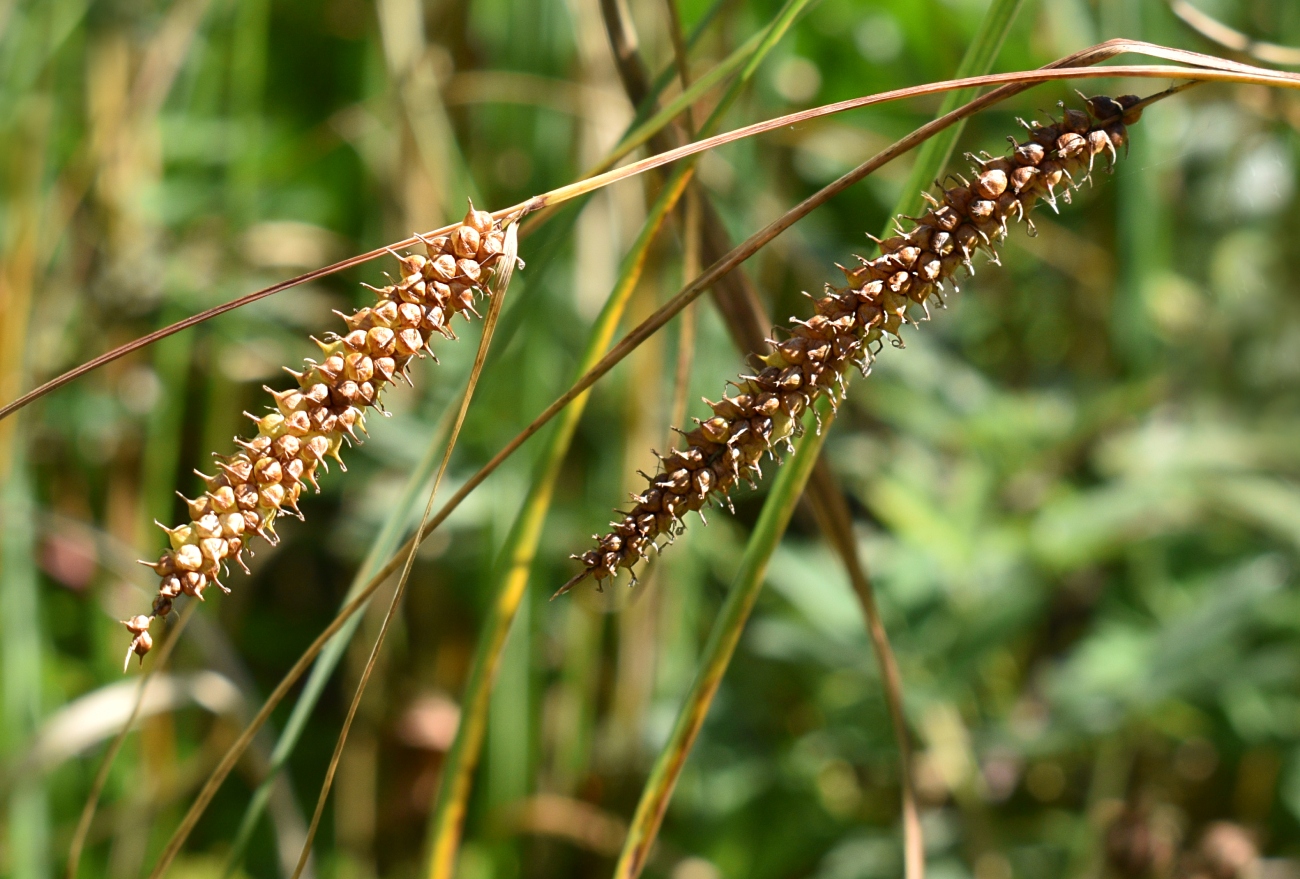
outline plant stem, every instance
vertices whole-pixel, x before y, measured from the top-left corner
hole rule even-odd
[[[714,623],[702,655],[700,668],[680,711],[670,737],[655,762],[630,825],[625,844],[614,871],[614,879],[633,879],[640,875],[661,824],[667,805],[763,584],[768,563],[789,522],[813,468],[834,415],[827,397],[817,400],[815,414],[804,417],[806,426],[820,418],[821,430],[808,426],[789,461],[781,468],[752,533],[724,604]]]

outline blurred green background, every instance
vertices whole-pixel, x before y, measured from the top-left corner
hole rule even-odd
[[[827,442],[901,667],[932,879],[1300,876],[1300,307],[1300,211],[1295,198],[1300,98],[1259,88],[1205,85],[1147,111],[1119,168],[1014,240],[940,314],[857,383]],[[634,116],[616,73],[598,0],[7,0],[0,8],[0,401],[142,333],[280,279],[460,218],[467,197],[493,210],[577,178],[610,149]],[[177,522],[209,463],[296,364],[388,268],[378,262],[266,299],[107,366],[0,424],[0,794],[5,798],[0,873],[25,879],[58,876],[99,760],[130,709],[135,684],[120,675],[123,618],[146,609],[157,580],[133,563],[163,544],[151,521]],[[674,324],[599,384],[575,440],[497,685],[458,872],[464,878],[608,875],[648,768],[670,727],[763,496],[761,489],[690,529],[633,592],[624,585],[546,601],[667,436],[678,341]],[[678,879],[900,877],[898,758],[865,630],[846,577],[809,516],[796,516],[673,801],[647,874]],[[479,334],[470,328],[394,392],[343,476],[335,470],[234,588],[199,610],[112,772],[79,875],[143,876],[226,745],[333,613],[387,516],[405,502],[416,519],[424,496],[402,491],[459,398]],[[404,608],[349,738],[310,871],[338,879],[421,874],[425,828],[504,536],[528,488],[535,442],[487,482],[423,547]],[[641,178],[607,189],[530,238],[447,482],[461,483],[562,390],[655,188]],[[728,129],[807,106],[951,77],[982,17],[986,0],[823,0],[810,6],[727,116]],[[276,738],[268,730],[216,798],[170,876],[287,876],[386,599],[372,607],[293,754],[243,857],[230,864],[231,842]],[[709,153],[698,174],[736,241],[934,114],[936,98],[821,119]],[[744,266],[775,315],[807,314],[800,290],[818,290],[882,228],[910,170],[905,157],[810,216]],[[1118,35],[1222,54],[1155,0],[1027,0],[994,69],[1016,71]],[[774,17],[776,0],[680,0],[699,76]],[[1196,0],[1197,8],[1258,39],[1300,46],[1300,6],[1285,0]],[[744,364],[708,299],[702,300],[690,397],[715,396]],[[959,148],[1000,151],[1018,116],[1040,117],[1073,92],[1053,83],[972,120]],[[646,315],[682,284],[680,236],[664,234],[629,309],[629,321]],[[663,2],[630,3],[645,63],[656,73],[672,66],[669,16]],[[1163,82],[1102,83],[1083,90],[1157,91]]]

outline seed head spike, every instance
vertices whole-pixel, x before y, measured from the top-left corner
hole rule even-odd
[[[267,388],[275,404],[264,417],[244,412],[257,426],[258,436],[237,441],[237,453],[219,460],[217,477],[194,471],[204,482],[208,494],[195,501],[185,500],[193,521],[169,530],[174,547],[151,565],[163,579],[155,605],[156,612],[165,615],[181,590],[200,599],[209,583],[227,591],[219,576],[231,559],[247,572],[243,557],[252,536],[278,543],[274,525],[277,516],[289,513],[302,517],[297,498],[305,484],[319,492],[317,468],[328,471],[325,458],[332,458],[346,471],[340,453],[343,443],[358,441],[356,428],[365,433],[364,413],[370,407],[379,407],[382,391],[396,380],[411,381],[409,362],[426,350],[433,330],[454,339],[445,321],[452,315],[436,267],[451,259],[460,275],[476,280],[494,275],[489,266],[504,252],[514,256],[514,246],[500,222],[471,206],[465,222],[446,237],[417,236],[429,252],[429,257],[388,249],[401,268],[401,280],[385,288],[363,285],[377,296],[376,305],[345,314],[335,311],[348,327],[347,337],[328,332],[312,339],[321,350],[322,362],[306,358],[300,371],[285,367],[299,387],[282,392]],[[411,316],[399,317],[399,308],[407,304],[419,307],[420,345],[411,337],[395,352],[394,336]],[[127,621],[133,636],[129,652],[143,657],[151,645],[144,616]],[[466,319],[479,316],[471,297],[461,312]],[[460,252],[453,252],[453,237],[461,229]],[[477,285],[476,293],[490,295],[495,291]]]

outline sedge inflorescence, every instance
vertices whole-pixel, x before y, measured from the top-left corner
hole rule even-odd
[[[153,647],[149,627],[155,618],[167,616],[181,594],[201,599],[212,585],[229,592],[220,579],[232,561],[248,572],[242,556],[254,535],[276,544],[275,519],[287,510],[301,517],[297,503],[307,483],[318,491],[316,471],[331,456],[343,467],[340,451],[344,441],[359,441],[368,408],[379,407],[382,391],[400,377],[409,382],[408,364],[428,351],[433,337],[456,338],[450,326],[453,316],[478,317],[475,300],[492,293],[487,282],[503,256],[505,233],[500,222],[471,206],[462,223],[446,235],[424,240],[426,254],[398,255],[401,278],[382,289],[373,288],[379,301],[343,317],[348,331],[342,336],[332,333],[317,341],[323,356],[321,360],[307,359],[301,372],[290,370],[299,387],[281,392],[267,388],[276,403],[265,416],[251,416],[259,430],[250,440],[235,439],[241,450],[229,456],[218,456],[216,475],[201,474],[207,490],[195,500],[186,499],[191,521],[174,528],[163,527],[171,544],[156,562],[144,562],[162,577],[151,611],[123,622],[133,637],[125,657],[143,656]]]
[[[683,516],[716,501],[729,501],[729,492],[740,482],[762,477],[760,459],[799,432],[803,415],[822,395],[837,406],[850,367],[867,372],[886,335],[900,345],[899,332],[919,308],[928,319],[930,303],[982,249],[997,262],[996,244],[1007,236],[1009,222],[1022,219],[1033,229],[1027,213],[1042,199],[1055,206],[1059,192],[1068,202],[1071,190],[1087,181],[1099,157],[1111,167],[1128,140],[1126,126],[1139,120],[1142,101],[1128,94],[1118,98],[1102,96],[1085,99],[1086,110],[1066,109],[1061,120],[1050,125],[1024,123],[1029,135],[1004,157],[971,156],[973,179],[943,190],[940,199],[925,193],[930,207],[921,218],[906,218],[912,227],[879,243],[880,255],[844,272],[849,283],[841,289],[829,286],[808,320],[794,320],[784,341],[769,340],[772,352],[760,358],[763,368],[732,383],[735,393],[707,403],[713,414],[684,435],[685,445],[660,458],[658,471],[606,534],[594,536],[597,546],[576,557],[584,567],[560,592],[590,576],[599,587],[623,568],[631,572],[664,537],[669,542],[684,530]]]

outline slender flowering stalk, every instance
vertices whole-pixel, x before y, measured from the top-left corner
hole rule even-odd
[[[125,657],[144,656],[151,648],[150,623],[170,613],[175,599],[184,594],[201,600],[212,584],[229,593],[220,579],[232,560],[248,572],[242,556],[252,535],[276,544],[275,520],[287,509],[300,517],[298,501],[306,484],[318,490],[316,471],[331,456],[345,470],[340,453],[344,441],[359,442],[357,430],[365,431],[366,409],[379,406],[384,389],[400,377],[409,382],[408,366],[414,358],[424,356],[434,335],[455,339],[450,324],[454,316],[477,317],[476,298],[493,295],[488,282],[502,256],[505,236],[501,221],[471,206],[463,222],[446,235],[423,240],[427,254],[398,255],[402,275],[396,283],[377,290],[378,303],[341,316],[349,329],[343,337],[331,332],[318,342],[323,360],[306,359],[302,372],[290,370],[299,388],[280,392],[267,388],[276,403],[264,417],[251,416],[259,430],[251,440],[235,439],[241,451],[217,459],[217,475],[200,474],[208,490],[196,500],[186,499],[192,521],[166,530],[171,545],[156,562],[142,562],[156,571],[162,580],[150,614],[122,621],[133,637]]]
[[[659,536],[670,542],[684,530],[683,516],[717,500],[729,503],[729,492],[740,482],[762,478],[761,459],[800,430],[801,417],[817,398],[828,394],[833,406],[841,398],[849,368],[855,366],[865,375],[887,334],[897,346],[902,324],[915,321],[914,305],[929,319],[928,302],[946,288],[981,249],[997,262],[996,244],[1007,236],[1010,221],[1023,220],[1033,229],[1027,214],[1041,199],[1056,207],[1058,192],[1068,203],[1071,190],[1087,181],[1099,156],[1112,167],[1128,137],[1126,126],[1137,121],[1146,102],[1128,94],[1117,99],[1101,96],[1085,99],[1086,110],[1065,109],[1062,120],[1047,126],[1025,123],[1029,138],[1021,144],[1013,138],[1011,154],[998,158],[971,155],[973,182],[956,175],[959,185],[943,190],[942,199],[925,194],[931,208],[905,231],[900,221],[897,235],[878,242],[881,255],[854,268],[840,267],[849,281],[843,289],[829,286],[808,320],[794,320],[784,341],[769,340],[773,351],[761,359],[764,369],[732,383],[736,392],[715,403],[705,399],[714,415],[684,434],[685,446],[660,457],[660,467],[641,494],[631,496],[636,506],[621,515],[594,548],[576,557],[584,568],[557,592],[557,596],[590,576],[599,587],[627,568],[636,582],[634,567],[653,549],[660,549]]]

